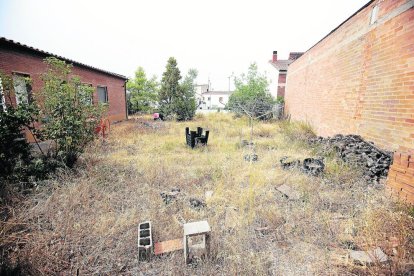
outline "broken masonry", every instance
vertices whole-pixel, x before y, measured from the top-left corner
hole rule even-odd
[[[286,170],[289,169],[298,168],[303,172],[310,175],[314,176],[318,176],[322,174],[324,172],[325,166],[324,161],[323,163],[323,158],[305,158],[303,161],[290,159],[289,157],[285,156],[280,159],[281,167]]]
[[[254,154],[248,154],[244,155],[244,160],[248,162],[252,161],[253,162],[257,162],[258,160],[258,155],[253,153]]]
[[[153,255],[160,255],[180,250],[183,250],[185,263],[188,264],[197,259],[198,258],[210,257],[210,241],[211,229],[207,221],[200,221],[187,223],[183,224],[183,238],[159,242],[153,244],[152,237],[151,221],[145,221],[147,222],[140,223],[138,227],[138,255],[139,261],[149,261]]]
[[[344,135],[338,134],[334,136],[325,138],[321,137],[311,138],[308,143],[315,145],[321,145],[324,152],[328,154],[331,150],[335,151],[338,157],[345,162],[363,169],[363,173],[366,179],[370,181],[377,182],[381,179],[386,178],[392,161],[392,153],[380,149],[374,145],[374,143],[365,141],[360,135]]]
[[[170,192],[168,192],[164,191],[160,193],[160,197],[161,196],[163,200],[166,205],[170,203],[175,200],[178,196],[180,192],[180,189],[178,188],[172,188]]]

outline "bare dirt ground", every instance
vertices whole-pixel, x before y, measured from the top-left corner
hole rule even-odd
[[[305,142],[312,134],[307,126],[285,122],[256,123],[254,130],[255,149],[259,161],[251,163],[244,160],[244,155],[249,153],[249,148],[241,146],[241,141],[249,138],[248,120],[241,118],[234,118],[229,114],[199,115],[193,122],[152,122],[150,118],[140,117],[113,126],[107,142],[99,141],[89,148],[80,161],[76,171],[62,171],[49,180],[38,184],[35,191],[15,199],[15,203],[2,207],[9,214],[1,222],[2,261],[8,265],[10,273],[38,275],[96,275],[332,275],[410,275],[414,256],[414,225],[407,206],[398,204],[388,197],[383,184],[367,184],[358,169],[352,168],[332,156],[325,157],[325,173],[320,177],[309,176],[298,170],[282,170],[279,161],[284,155],[300,159],[315,156],[317,151]],[[137,224],[147,219],[153,222],[154,241],[182,238],[183,231],[181,223],[207,219],[212,229],[211,258],[189,266],[185,266],[182,251],[154,258],[149,262],[138,262]],[[368,250],[379,246],[389,257],[390,261],[366,266],[355,264],[348,256],[351,249]],[[185,126],[195,129],[198,125],[211,130],[208,146],[191,149],[185,145]],[[288,185],[299,193],[301,199],[289,200],[275,189],[283,184]],[[180,188],[179,196],[166,205],[159,193]],[[189,202],[192,197],[205,203],[205,207],[195,208]],[[211,198],[206,199],[205,191],[214,191]]]

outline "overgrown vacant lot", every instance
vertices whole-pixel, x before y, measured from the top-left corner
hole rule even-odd
[[[386,195],[383,184],[367,184],[357,169],[351,168],[331,155],[325,157],[326,168],[323,176],[316,177],[307,175],[295,169],[282,171],[279,161],[284,155],[300,159],[317,156],[318,149],[310,148],[305,141],[312,134],[306,126],[284,122],[255,123],[254,140],[258,162],[251,163],[244,161],[244,155],[249,153],[249,148],[240,146],[241,139],[249,139],[250,131],[247,119],[236,119],[227,113],[198,117],[194,122],[154,122],[147,118],[137,118],[113,126],[109,139],[103,144],[101,140],[87,150],[75,173],[64,171],[52,179],[39,185],[35,191],[20,199],[18,206],[10,207],[11,218],[2,223],[2,242],[8,253],[11,266],[19,264],[22,273],[75,275],[78,269],[80,274],[187,275],[265,275],[386,274],[407,272],[413,260],[413,220],[408,214],[408,208],[398,205]],[[182,223],[206,219],[212,228],[211,259],[185,266],[182,251],[155,258],[148,262],[137,262],[137,223],[147,220],[152,221],[155,242],[182,238]],[[356,265],[347,257],[350,249],[366,250],[379,247],[390,257],[389,263],[364,266]],[[195,129],[198,125],[210,129],[209,145],[192,150],[185,146],[185,126]],[[289,185],[300,193],[300,200],[289,200],[275,189],[282,184]],[[171,191],[172,187],[181,189],[177,199],[165,204],[159,193]],[[190,204],[190,198],[196,198],[207,203],[205,207],[194,209]],[[214,191],[211,198],[205,199],[205,191]]]

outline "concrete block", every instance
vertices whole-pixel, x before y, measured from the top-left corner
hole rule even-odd
[[[211,230],[209,225],[207,221],[200,221],[194,222],[184,224],[184,234],[183,238],[184,256],[186,264],[189,264],[196,255],[203,257],[209,257],[210,253],[210,234]],[[193,238],[197,238],[194,243]],[[201,237],[201,243],[199,242]]]
[[[146,220],[146,222],[140,223],[138,227],[138,257],[139,261],[149,261],[153,252],[153,243],[151,222]]]
[[[368,264],[372,264],[378,262],[386,262],[388,259],[387,255],[378,247],[374,249],[367,251],[356,251],[352,250],[350,253],[350,257],[354,262],[365,265]]]
[[[284,184],[276,188],[280,192],[289,199],[292,200],[297,200],[301,198],[300,193],[295,190],[289,186],[285,184]]]

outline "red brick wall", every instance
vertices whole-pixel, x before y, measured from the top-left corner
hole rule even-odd
[[[396,151],[394,154],[393,163],[390,169],[387,180],[387,187],[391,192],[393,194],[397,195],[401,199],[406,202],[414,205],[414,151],[400,152]]]
[[[75,75],[79,76],[82,82],[90,84],[95,88],[94,101],[96,103],[98,99],[96,90],[97,86],[106,86],[108,91],[109,107],[107,116],[113,121],[123,120],[126,119],[125,91],[124,89],[125,81],[119,78],[83,67],[74,65],[72,72]],[[41,75],[46,72],[46,66],[43,62],[43,60],[46,56],[41,54],[31,53],[24,50],[16,49],[10,49],[10,47],[0,44],[0,70],[6,74],[10,75],[14,72],[18,72],[28,74],[32,80],[32,89],[33,93],[42,89],[43,83],[41,79]]]
[[[279,71],[278,83],[277,96],[280,97],[284,97],[285,95],[285,91],[286,77],[286,73],[280,73]]]
[[[414,148],[414,10],[412,2],[403,0],[373,1],[327,37],[317,44],[289,66],[285,98],[287,111],[293,120],[309,121],[319,135],[326,136],[339,133],[348,134],[359,134],[386,149],[393,150],[400,148]],[[370,24],[371,11],[376,4],[379,8],[378,18],[375,24]]]

